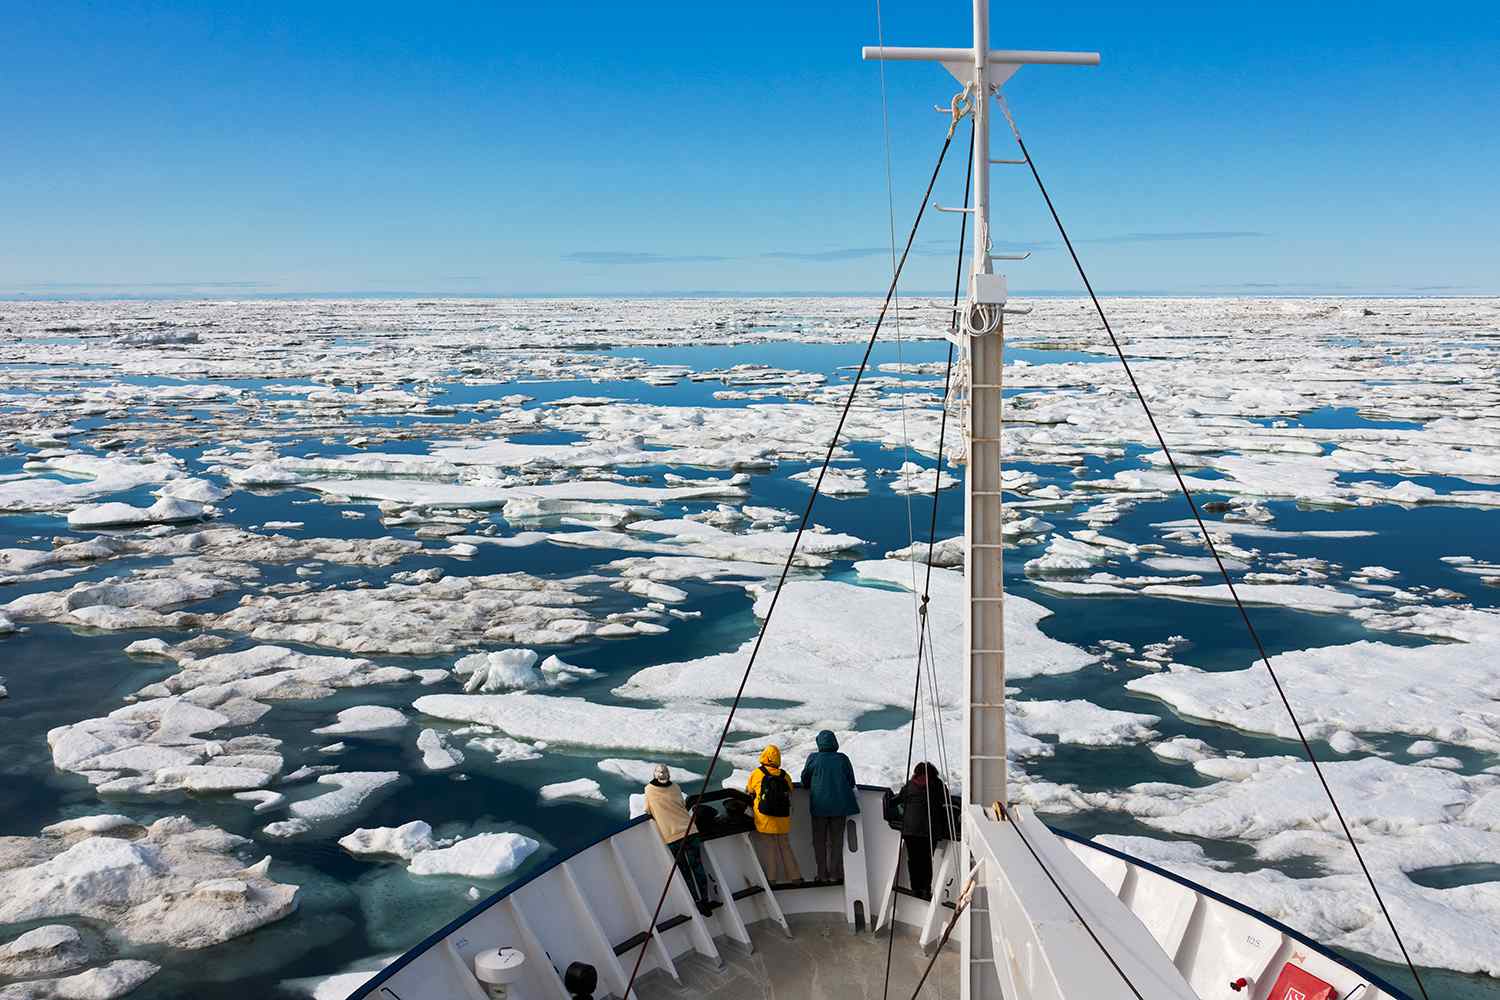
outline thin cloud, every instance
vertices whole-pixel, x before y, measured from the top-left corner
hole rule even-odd
[[[1270,234],[1254,231],[1178,231],[1153,233],[1145,232],[1128,233],[1111,236],[1089,238],[1077,240],[1082,243],[1111,243],[1116,244],[1129,243],[1167,242],[1206,240],[1228,240],[1264,238]]]
[[[857,247],[855,248],[843,248],[820,251],[794,251],[784,250],[767,252],[759,255],[763,258],[789,260],[807,262],[825,262],[860,259],[876,256],[890,255],[890,247]]]
[[[270,287],[269,283],[256,281],[207,281],[203,282],[40,282],[26,283],[15,286],[19,288],[45,290],[131,289],[197,289],[204,288],[227,289],[249,289]]]
[[[778,249],[741,257],[718,255],[672,255],[638,251],[581,251],[565,254],[562,259],[567,262],[600,265],[650,265],[692,263],[717,263],[748,259],[781,260],[802,263],[831,263],[891,256],[891,247],[887,245],[828,248],[820,250]],[[1080,239],[1079,243],[1102,244],[1131,244],[1165,242],[1251,239],[1266,237],[1270,234],[1253,231],[1202,231],[1136,232]],[[1033,251],[1041,252],[1060,249],[1062,244],[1053,238],[1033,241],[1016,240],[996,241],[992,251],[999,253]],[[912,245],[912,255],[923,257],[948,257],[958,249],[952,240],[921,240]],[[968,253],[967,244],[961,252]]]
[[[646,252],[620,251],[578,251],[565,254],[561,257],[566,262],[596,265],[650,265],[715,262],[724,262],[734,259],[726,256],[716,255],[669,255]]]

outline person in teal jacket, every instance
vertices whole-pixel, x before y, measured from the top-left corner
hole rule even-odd
[[[816,737],[817,752],[810,755],[802,771],[801,784],[809,790],[814,852],[819,881],[840,881],[844,878],[843,855],[847,817],[859,813],[853,766],[848,756],[838,751],[838,742],[833,732],[824,729]]]

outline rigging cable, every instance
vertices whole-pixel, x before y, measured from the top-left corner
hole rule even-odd
[[[1276,671],[1239,595],[1195,500],[1159,427],[1046,188],[1031,157],[1003,95],[997,94],[998,101],[1033,177],[1143,410],[1209,550],[1222,576],[1260,658],[1267,669],[1280,700],[1350,846],[1407,966],[1424,1000],[1430,1000],[1425,987],[1331,788],[1318,759],[1292,707]]]
[[[700,799],[707,794],[709,782],[719,761],[776,607],[793,565],[800,542],[810,523],[812,513],[875,344],[896,291],[896,287],[909,255],[932,192],[953,139],[954,127],[949,127],[900,259],[851,385],[813,487],[755,640],[698,794]],[[689,813],[689,822],[673,853],[673,865],[669,868],[623,994],[627,999],[639,973],[650,939],[656,934],[661,913],[689,837],[693,834],[697,814],[695,809]],[[723,905],[734,905],[732,899],[727,899]]]
[[[915,737],[919,696],[921,692],[924,635],[928,632],[928,613],[932,568],[948,409],[947,403],[950,388],[954,354],[954,343],[949,339],[948,346],[934,483],[926,565],[926,579],[920,601],[920,626],[909,735],[903,782],[911,771]],[[960,213],[961,227],[949,331],[956,331],[958,327],[958,302],[962,280],[963,255],[968,213]],[[888,999],[895,932],[894,894],[888,941],[882,997]],[[968,162],[963,207],[969,207],[973,175],[974,128],[971,120]],[[893,888],[899,871],[905,840],[904,836],[898,849],[892,880]],[[941,734],[941,719],[937,716],[937,729]]]
[[[879,67],[885,177],[887,190],[888,228],[890,251],[890,265],[894,274],[897,265],[897,249],[894,216],[894,189],[891,132],[889,122],[888,96],[883,59]],[[899,289],[893,302],[894,310],[893,317],[897,355],[898,377],[903,371],[901,312]],[[900,396],[901,410],[903,473],[909,461],[909,443],[907,429],[906,399],[904,391]],[[905,495],[909,545],[915,545],[911,493]],[[883,48],[883,18],[880,0],[875,1],[875,10],[878,44]],[[912,565],[913,614],[916,619],[918,610],[916,602],[916,567]]]

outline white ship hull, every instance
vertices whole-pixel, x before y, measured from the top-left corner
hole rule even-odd
[[[682,878],[675,876],[654,937],[643,933],[673,859],[649,819],[642,819],[486,899],[374,976],[350,997],[384,1000],[486,1000],[484,989],[473,973],[473,956],[487,949],[512,946],[526,954],[523,973],[510,994],[523,1000],[568,1000],[561,973],[573,962],[590,963],[599,973],[598,997],[622,996],[641,947],[645,949],[636,995],[682,995],[674,986],[690,975],[693,996],[866,996],[855,981],[842,994],[813,952],[779,947],[772,982],[806,984],[800,995],[757,982],[749,989],[731,974],[734,965],[772,940],[784,941],[813,917],[840,921],[845,927],[819,939],[824,948],[862,947],[868,961],[870,937],[894,915],[903,969],[927,964],[920,950],[937,946],[965,880],[954,844],[935,858],[934,900],[928,903],[892,887],[901,838],[881,820],[880,789],[861,789],[861,814],[851,818],[843,885],[773,888],[764,876],[747,832],[712,835],[705,840],[704,864],[726,901],[707,916],[700,915]],[[972,952],[982,961],[998,953],[994,981],[1007,1000],[1097,1000],[1136,997],[1125,977],[1149,1000],[1173,997],[1267,999],[1287,962],[1335,988],[1337,1000],[1382,1000],[1406,995],[1279,923],[1170,873],[1112,850],[1054,833],[1024,811],[996,823],[975,808],[964,821],[972,852],[981,863],[977,905],[989,907],[993,942],[976,944]],[[797,789],[792,841],[805,870],[813,870],[805,793]],[[1085,915],[1099,943],[1089,940],[1081,922],[1057,908],[1064,895]],[[954,969],[959,949],[956,937],[944,947],[943,964]],[[1042,864],[1058,884],[1044,889],[1032,883]],[[938,983],[931,980],[923,996],[936,996]],[[787,961],[806,962],[806,969],[786,968]],[[956,977],[949,973],[946,985],[956,992]]]

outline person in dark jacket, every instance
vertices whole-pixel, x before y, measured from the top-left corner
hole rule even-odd
[[[838,742],[833,732],[824,729],[816,737],[817,751],[808,757],[801,774],[801,784],[809,790],[814,853],[819,881],[842,880],[844,876],[843,857],[847,817],[859,813],[856,784],[852,764],[848,756],[838,751]]]
[[[930,763],[924,762],[917,765],[910,779],[896,796],[902,811],[901,831],[911,890],[918,898],[931,899],[932,863],[934,852],[940,843],[953,837],[951,811],[948,792],[936,768]]]

